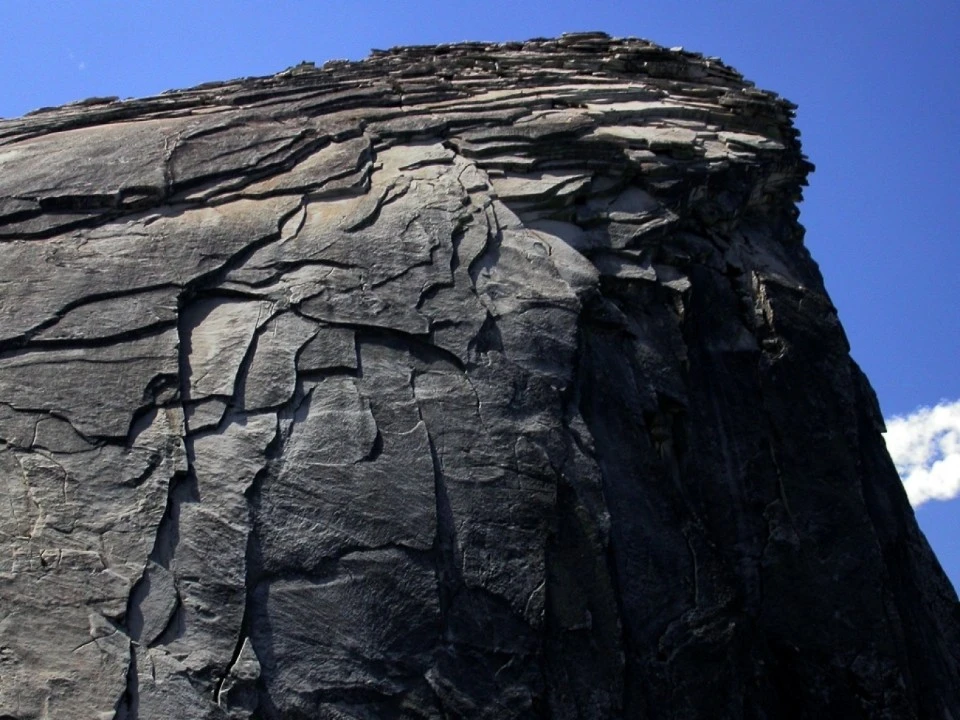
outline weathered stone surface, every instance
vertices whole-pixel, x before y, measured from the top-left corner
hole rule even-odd
[[[960,606],[917,526],[883,444],[875,398],[855,363],[798,223],[796,205],[808,171],[786,101],[754,88],[720,61],[639,41],[582,34],[504,45],[469,44],[376,51],[366,62],[299,66],[273,77],[216,84],[139,100],[76,104],[0,124],[0,718],[230,719],[343,718],[928,718],[960,720]]]

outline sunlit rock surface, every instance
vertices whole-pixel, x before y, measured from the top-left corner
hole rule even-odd
[[[882,421],[803,241],[796,206],[807,172],[787,102],[757,89],[715,58],[589,33],[506,45],[469,44],[376,51],[366,62],[298,66],[273,77],[219,83],[140,100],[95,99],[0,124],[0,719],[580,718],[960,718],[960,614],[956,596],[919,531],[879,434]]]

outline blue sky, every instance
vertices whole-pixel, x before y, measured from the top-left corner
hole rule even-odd
[[[618,36],[636,36],[721,57],[763,88],[775,90],[800,105],[797,119],[806,152],[817,166],[801,208],[809,247],[820,265],[857,359],[872,381],[886,417],[903,416],[940,404],[948,410],[916,415],[896,427],[901,473],[909,482],[919,520],[956,586],[960,586],[960,500],[937,499],[960,492],[960,404],[960,280],[960,52],[960,4],[955,0],[893,1],[745,0],[626,2],[455,0],[412,2],[219,2],[80,0],[39,3],[34,0],[4,0],[0,7],[0,117],[12,117],[42,106],[102,95],[140,96],[214,80],[274,73],[303,60],[360,59],[373,47],[467,40],[514,40],[578,30],[603,30]]]

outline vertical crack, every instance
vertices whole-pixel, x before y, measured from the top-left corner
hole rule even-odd
[[[442,455],[437,450],[435,441],[416,398],[415,381],[417,374],[413,373],[410,380],[419,420],[424,423],[433,468],[436,505],[436,533],[433,550],[435,558],[441,620],[444,635],[446,637],[451,605],[463,583],[462,577],[457,560],[456,545],[456,529],[444,475]]]
[[[139,578],[130,590],[124,620],[124,627],[130,639],[130,663],[128,667],[126,692],[120,702],[115,716],[116,720],[137,720],[139,703],[139,686],[136,653],[141,643],[144,621],[142,606],[150,591],[149,569],[151,562],[169,571],[179,540],[180,507],[183,501],[197,500],[197,485],[193,462],[194,454],[193,441],[187,437],[186,415],[184,406],[190,375],[188,356],[189,345],[182,297],[178,313],[178,388],[180,407],[184,420],[182,441],[184,445],[187,468],[185,472],[177,471],[170,477],[165,508],[157,527],[153,546]],[[161,643],[178,636],[179,620],[182,609],[179,589],[174,578],[176,599],[176,605],[164,629],[154,642]],[[151,474],[159,462],[159,456],[157,462],[149,468]]]
[[[137,643],[130,641],[130,660],[127,673],[127,683],[125,691],[121,696],[118,701],[113,720],[139,720],[139,684],[136,651]]]
[[[214,684],[213,699],[217,706],[227,710],[231,704],[228,683],[248,641],[252,642],[252,629],[256,620],[253,594],[264,576],[260,537],[258,527],[258,512],[261,505],[263,486],[277,471],[278,462],[282,455],[283,448],[292,431],[292,425],[296,423],[301,409],[312,393],[304,391],[302,382],[298,376],[293,397],[278,412],[275,436],[264,450],[264,464],[254,477],[244,494],[247,504],[249,527],[245,557],[245,594],[244,609],[236,643],[222,675]],[[256,682],[256,699],[253,707],[244,707],[254,714],[262,705],[270,705],[266,684],[262,678]],[[284,431],[281,426],[281,419],[289,419],[291,426]]]
[[[427,436],[434,472],[436,503],[436,535],[434,547],[438,562],[437,573],[441,620],[445,627],[448,619],[449,610],[462,582],[456,557],[456,532],[453,516],[443,472],[442,459],[437,451],[433,438],[428,429]]]
[[[494,266],[498,263],[500,255],[500,248],[503,236],[502,229],[494,211],[485,208],[484,212],[487,225],[487,232],[485,236],[485,244],[469,264],[467,270],[474,289],[476,290],[477,282],[481,272]]]
[[[154,546],[148,558],[165,569],[169,569],[179,541],[179,527],[180,507],[183,501],[198,501],[197,480],[194,465],[194,443],[190,436],[185,405],[186,399],[190,396],[189,387],[191,372],[189,361],[190,343],[183,296],[181,296],[178,312],[178,360],[179,398],[183,421],[183,439],[187,469],[172,476],[169,487],[166,508],[158,527]]]

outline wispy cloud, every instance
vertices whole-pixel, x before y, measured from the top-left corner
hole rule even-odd
[[[910,503],[916,507],[929,500],[949,500],[960,496],[960,400],[952,402],[942,402],[934,407],[921,408],[909,415],[887,419],[886,445],[903,481]]]

